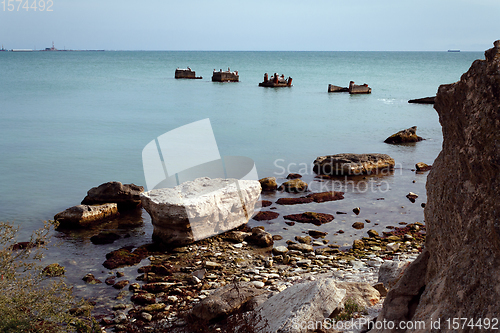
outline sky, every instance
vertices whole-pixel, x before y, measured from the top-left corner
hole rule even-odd
[[[52,46],[53,41],[57,49],[156,50],[216,50],[255,51],[444,51],[451,49],[459,49],[465,51],[483,51],[492,47],[493,41],[500,39],[500,27],[497,22],[500,12],[500,0],[301,0],[177,0],[119,0],[0,0],[0,43],[7,49],[19,48],[40,49]]]

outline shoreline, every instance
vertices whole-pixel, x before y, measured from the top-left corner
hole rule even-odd
[[[103,327],[115,327],[126,322],[146,326],[153,324],[175,322],[177,315],[206,298],[215,290],[235,280],[253,283],[259,288],[264,288],[276,293],[284,290],[291,285],[318,275],[326,274],[339,280],[374,283],[377,278],[378,269],[383,262],[397,260],[401,257],[415,256],[422,251],[425,235],[425,226],[419,222],[401,226],[389,226],[388,231],[381,236],[363,237],[366,229],[362,229],[363,235],[353,234],[350,238],[353,244],[331,242],[323,236],[309,239],[313,252],[290,250],[286,260],[283,255],[272,255],[272,247],[260,248],[242,241],[236,242],[227,239],[226,234],[216,236],[161,254],[153,252],[147,254],[136,263],[125,267],[103,270],[102,262],[87,273],[101,271],[107,278],[101,278],[102,287],[97,288],[87,283],[78,287],[80,291],[95,292],[101,296],[96,305],[96,316]],[[299,229],[284,225],[280,222],[250,220],[243,229],[250,231],[250,226],[274,229],[274,248],[287,246],[292,242],[301,244],[305,237],[304,230],[321,230],[322,226],[298,223]],[[154,303],[145,301],[132,302],[133,296],[156,290]],[[303,194],[280,193],[263,193],[261,198],[275,201],[279,197],[297,197]],[[305,210],[306,205],[284,206],[262,208],[281,213],[289,208]],[[197,280],[192,277],[194,273],[203,269],[207,271]],[[158,290],[146,285],[158,282],[165,285]],[[387,243],[402,244],[399,249],[387,249]],[[167,275],[155,273],[153,268],[158,266],[167,267],[159,270]],[[315,206],[317,211],[323,211],[326,207],[324,203]],[[338,205],[345,207],[341,199],[329,209],[336,209]],[[133,242],[137,244],[128,248],[134,251],[144,244]],[[366,219],[366,227],[379,225]],[[276,232],[279,226],[284,228],[286,236],[282,237],[283,232]],[[419,237],[404,237],[415,232]],[[111,244],[107,248],[121,249]],[[87,233],[94,234],[99,228]],[[100,245],[91,245],[98,250]],[[361,219],[356,214],[354,219]]]

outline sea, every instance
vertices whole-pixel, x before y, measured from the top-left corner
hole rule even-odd
[[[442,134],[438,116],[432,105],[409,104],[407,100],[435,95],[440,85],[456,82],[475,60],[485,58],[481,52],[230,52],[176,51],[69,51],[65,52],[0,52],[0,220],[20,226],[19,241],[27,240],[29,235],[57,213],[80,203],[89,189],[111,180],[146,186],[142,160],[142,149],[158,136],[190,123],[209,118],[220,156],[244,156],[253,159],[259,178],[276,176],[278,183],[284,182],[288,173],[301,173],[312,190],[343,190],[345,200],[326,203],[274,207],[281,217],[267,222],[249,221],[250,226],[264,225],[267,231],[284,236],[282,243],[312,227],[304,224],[286,225],[283,215],[307,211],[335,214],[334,221],[315,228],[329,232],[329,240],[346,248],[372,228],[380,233],[390,226],[418,222],[425,223],[422,205],[426,201],[425,186],[427,173],[415,173],[416,162],[432,163],[441,150]],[[67,267],[67,278],[81,294],[89,293],[81,277],[90,272],[103,279],[109,272],[101,265],[107,252],[129,244],[140,245],[151,240],[152,227],[149,215],[144,211],[103,227],[124,236],[111,245],[93,245],[88,239],[102,229],[90,229],[72,233],[53,232],[54,241],[45,258],[46,262],[58,262]],[[340,153],[386,153],[396,160],[396,169],[391,174],[369,177],[358,182],[348,180],[324,181],[315,177],[311,164],[317,156]],[[385,144],[383,139],[401,130],[417,125],[417,134],[426,140],[414,144],[398,145]],[[293,86],[285,88],[258,87],[265,73],[276,73],[293,78]],[[371,86],[372,94],[327,93],[328,84],[348,86],[350,81]],[[229,69],[239,72],[240,82],[220,83],[211,81],[212,70]],[[173,78],[176,68],[192,68],[203,79],[185,80]],[[271,201],[293,195],[285,193],[263,194],[262,199]],[[102,297],[113,299],[112,291],[104,286],[95,288]],[[350,226],[357,221],[366,222],[365,230],[356,230]],[[413,204],[405,197],[410,191],[419,195]],[[124,268],[127,274],[136,275],[136,268]],[[353,207],[360,207],[361,212],[358,216],[352,212]],[[339,210],[348,213],[335,216]]]

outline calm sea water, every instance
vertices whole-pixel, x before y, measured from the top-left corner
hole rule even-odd
[[[347,233],[332,240],[342,244],[352,242],[348,238],[362,235],[351,231],[350,224],[356,220],[371,219],[373,227],[381,232],[386,225],[424,220],[420,202],[425,202],[425,174],[418,175],[411,170],[416,162],[432,163],[441,149],[442,137],[438,117],[432,106],[407,104],[409,99],[436,95],[438,85],[457,81],[475,59],[484,58],[481,52],[448,53],[444,52],[40,52],[24,53],[0,52],[0,183],[2,187],[0,198],[0,220],[18,223],[26,233],[42,225],[42,221],[53,218],[54,214],[80,202],[90,188],[111,180],[145,185],[141,157],[142,150],[146,144],[161,134],[194,121],[210,118],[221,156],[246,156],[255,160],[259,176],[285,177],[288,172],[301,172],[313,188],[319,189],[320,183],[314,180],[310,165],[317,156],[347,152],[362,153],[388,153],[400,166],[393,175],[369,180],[378,188],[387,190],[365,191],[359,188],[348,188],[345,200],[321,205],[279,207],[280,215],[312,209],[323,212],[350,211],[360,205],[362,215],[347,214],[322,227],[331,232],[344,228]],[[56,234],[63,242],[59,248],[51,250],[51,258],[73,266],[74,284],[89,271],[101,272],[105,251],[150,237],[151,229],[148,215],[144,212],[142,217],[132,219],[141,225],[131,231],[133,236],[108,246],[95,247],[87,239],[96,232],[91,230],[76,234]],[[384,144],[383,140],[391,134],[414,125],[418,126],[418,134],[427,140],[413,145],[398,146]],[[265,72],[278,72],[293,78],[293,87],[278,89],[257,87]],[[353,96],[345,93],[327,93],[328,84],[347,86],[350,80],[371,85],[373,94]],[[240,83],[211,83],[212,69],[239,70]],[[310,226],[287,227],[281,217],[265,227],[275,233],[282,233],[289,239]],[[203,80],[174,80],[174,70],[191,66]],[[410,191],[420,194],[416,204],[412,204],[404,197]],[[276,194],[265,197],[272,200],[283,195]]]

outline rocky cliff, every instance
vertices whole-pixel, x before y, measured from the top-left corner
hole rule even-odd
[[[395,321],[395,329],[384,328],[372,331],[387,332],[403,332],[407,330],[398,329],[398,321],[422,321],[426,324],[411,332],[450,331],[488,331],[496,320],[496,330],[500,327],[500,193],[500,41],[496,41],[493,48],[485,52],[485,60],[476,60],[457,83],[440,86],[434,106],[438,113],[444,137],[442,150],[435,162],[427,180],[427,193],[428,201],[425,210],[427,233],[426,249],[406,271],[403,277],[389,293],[378,320]],[[464,320],[454,320],[454,318],[468,318],[464,326]]]

